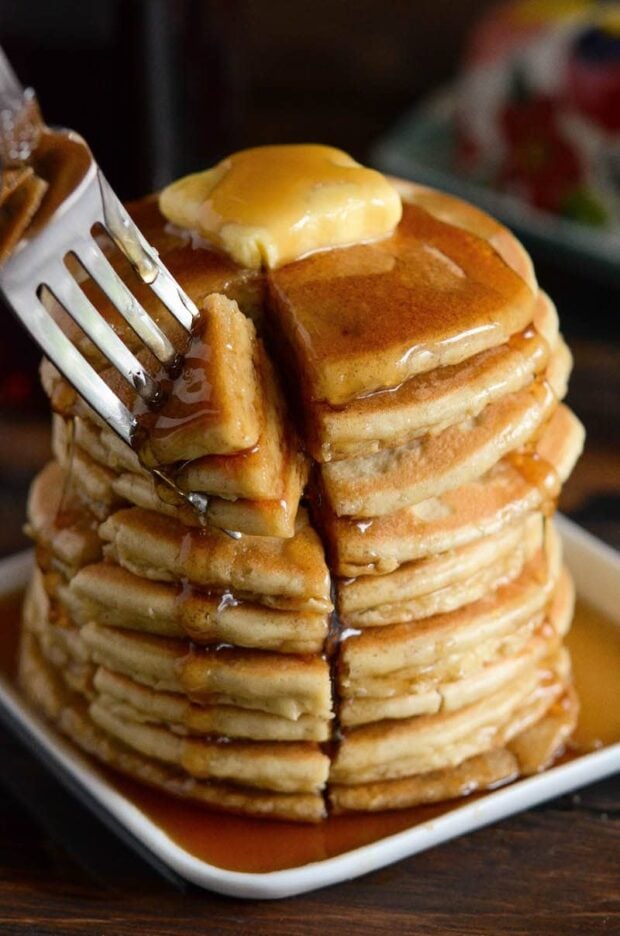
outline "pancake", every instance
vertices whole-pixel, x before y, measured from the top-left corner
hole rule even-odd
[[[568,683],[570,667],[567,651],[562,651],[514,678],[506,685],[482,699],[455,711],[392,721],[383,721],[349,730],[340,744],[330,769],[330,780],[334,783],[357,784],[398,778],[454,766],[495,747],[502,747],[521,731],[538,721],[563,694]]]
[[[52,440],[55,457],[65,469],[74,468],[74,483],[79,484],[81,497],[100,520],[113,510],[128,503],[173,517],[190,526],[208,525],[222,530],[233,530],[257,536],[275,536],[288,538],[294,535],[296,514],[308,471],[306,460],[300,456],[294,456],[288,464],[283,480],[285,485],[280,498],[256,500],[239,499],[231,500],[215,496],[208,496],[206,510],[200,515],[180,497],[176,497],[169,489],[164,492],[150,473],[139,466],[135,469],[118,474],[106,465],[119,464],[117,454],[120,449],[122,461],[129,462],[122,449],[132,450],[119,441],[108,449],[111,433],[99,433],[98,428],[79,418],[70,423],[57,415],[53,422]],[[75,425],[74,441],[68,428]],[[78,438],[87,449],[78,444]]]
[[[173,471],[174,482],[183,490],[209,494],[204,520],[217,528],[268,536],[293,536],[295,519],[302,491],[307,479],[308,467],[288,420],[283,411],[283,404],[272,367],[263,351],[259,350],[256,357],[259,363],[261,395],[258,407],[262,425],[256,444],[242,452],[224,455],[210,455],[182,464]],[[81,413],[82,417],[74,418],[75,440],[69,437],[58,416],[54,422],[54,443],[56,456],[64,464],[68,463],[74,441],[80,451],[86,451],[101,468],[99,473],[92,464],[83,482],[87,496],[108,504],[128,500],[148,509],[158,510],[194,525],[201,519],[182,499],[155,482],[153,476],[141,465],[135,452],[101,424],[95,415],[86,413],[84,407],[78,406],[71,409]],[[211,430],[223,432],[227,423],[215,420],[211,413]],[[184,445],[187,453],[198,445],[187,436]],[[100,487],[108,480],[107,490],[95,491],[98,473],[101,477]],[[205,428],[205,443],[201,443],[204,450],[211,435]],[[152,430],[149,444],[152,450],[156,436]],[[200,434],[200,426],[194,426],[192,432],[195,437]],[[113,471],[121,471],[121,478],[115,479]]]
[[[376,695],[390,696],[408,691],[421,679],[453,679],[475,671],[499,655],[507,655],[522,647],[524,642],[544,619],[544,613],[560,574],[561,551],[558,535],[549,529],[545,553],[539,552],[524,568],[520,576],[512,582],[500,586],[477,601],[452,611],[409,623],[402,623],[351,634],[343,641],[339,663],[339,693],[341,697]]]
[[[574,727],[577,707],[571,690],[531,728],[519,733],[508,745],[468,760],[456,768],[418,775],[400,780],[350,786],[331,785],[330,800],[334,811],[396,808],[462,795],[515,777],[521,772],[534,772],[546,766]],[[95,729],[86,717],[84,704],[62,687],[53,669],[46,665],[30,635],[25,633],[20,661],[21,681],[27,693],[75,741],[100,759],[134,777],[173,793],[199,799],[195,783],[159,767],[153,761],[130,754],[124,746],[113,743],[109,736]],[[315,821],[325,814],[317,802],[306,796],[280,795],[272,799],[271,795],[261,794],[257,801],[255,791],[237,789],[212,782],[202,789],[208,793],[207,803],[219,808],[259,815]]]
[[[23,609],[23,631],[36,636],[41,652],[49,663],[60,673],[67,686],[87,696],[91,693],[94,670],[87,647],[82,640],[79,628],[72,625],[70,621],[60,620],[53,614],[47,593],[44,578],[40,570],[35,569],[26,592]]]
[[[248,815],[297,821],[317,822],[325,816],[324,798],[319,793],[279,793],[274,791],[248,788],[213,780],[199,781],[175,767],[138,753],[99,728],[90,717],[87,704],[79,695],[67,689],[54,670],[40,654],[35,640],[25,633],[20,656],[20,682],[29,698],[76,744],[97,759],[131,777],[173,795],[192,800],[213,808]]]
[[[96,725],[129,747],[149,757],[178,767],[194,778],[234,782],[240,785],[287,793],[318,793],[327,779],[329,760],[314,744],[299,742],[282,742],[278,743],[229,741],[225,744],[179,735],[167,729],[127,720],[96,699],[89,707],[89,714]]]
[[[338,583],[337,606],[342,623],[350,627],[366,627],[411,620],[450,610],[483,596],[494,584],[508,582],[519,575],[524,565],[542,546],[543,524],[541,515],[533,514],[523,521],[490,536],[481,538],[458,550],[403,565],[395,572],[382,576],[364,576]]]
[[[303,511],[298,515],[296,536],[286,539],[244,535],[239,539],[232,539],[223,532],[206,527],[198,529],[188,528],[171,518],[137,508],[119,510],[101,525],[99,532],[106,545],[105,555],[136,574],[158,581],[187,581],[217,592],[230,591],[236,598],[248,598],[260,603],[311,611],[331,611],[329,578],[320,542]]]
[[[256,355],[259,364],[261,393],[259,405],[260,428],[254,444],[238,452],[179,460],[185,462],[173,478],[184,491],[192,490],[232,498],[236,497],[278,499],[284,494],[285,473],[293,464],[298,454],[298,445],[287,418],[284,414],[281,395],[271,364],[261,349]],[[64,415],[81,417],[81,421],[99,426],[99,446],[91,430],[90,434],[83,430],[85,446],[97,460],[101,459],[110,467],[122,466],[130,470],[145,473],[134,451],[114,437],[95,413],[78,400]],[[120,385],[113,387],[124,402],[130,402]],[[200,428],[195,426],[194,433],[200,435]],[[111,378],[108,383],[115,384]]]
[[[568,477],[582,449],[584,436],[583,426],[567,407],[560,405],[554,412],[536,441],[532,459],[523,460],[508,455],[484,475],[454,489],[391,514],[363,521],[336,516],[325,502],[315,507],[315,515],[326,540],[332,569],[336,574],[352,577],[371,574],[383,575],[410,561],[460,547],[479,538],[496,532],[532,511],[548,507],[557,497],[561,483]]]
[[[455,767],[441,769],[399,779],[347,786],[330,783],[329,792],[330,805],[334,813],[357,811],[371,812],[402,808],[464,797],[478,791],[495,788],[519,777],[537,773],[549,766],[562,751],[567,740],[575,729],[579,707],[575,691],[569,685],[565,692],[545,713],[540,719],[514,736],[504,747],[498,747],[468,759]]]
[[[305,714],[293,719],[258,710],[223,704],[199,705],[192,702],[184,694],[154,688],[122,674],[97,665],[93,662],[88,644],[82,637],[80,623],[67,614],[59,615],[57,606],[50,602],[42,574],[36,569],[27,592],[24,613],[24,628],[37,638],[40,650],[47,661],[54,666],[68,686],[91,700],[100,698],[119,715],[147,723],[163,723],[175,731],[213,737],[232,737],[253,740],[328,741],[330,730],[329,719],[319,715]]]
[[[404,201],[417,205],[442,221],[460,228],[486,240],[501,257],[507,265],[521,277],[533,292],[537,292],[537,283],[532,260],[527,252],[510,230],[479,208],[453,195],[407,180],[390,177],[391,183],[396,187]]]
[[[259,349],[253,324],[241,313],[235,303],[218,293],[207,296],[191,338],[186,334],[176,347],[182,355],[167,372],[152,353],[144,347],[136,348],[134,354],[145,370],[160,383],[160,394],[150,411],[138,394],[134,385],[104,358],[94,360],[87,354],[91,364],[115,395],[136,417],[140,426],[135,444],[147,464],[170,464],[212,453],[224,454],[243,451],[256,445],[263,420],[260,403],[261,388],[257,369]],[[67,416],[82,416],[105,429],[106,424],[48,361],[42,365],[42,383],[55,411]],[[73,342],[83,351],[76,335]],[[106,318],[105,308],[97,310]]]
[[[138,722],[163,724],[180,734],[187,733],[212,737],[278,741],[328,741],[330,733],[329,721],[311,715],[302,715],[295,720],[264,712],[225,705],[197,705],[181,694],[156,690],[135,681],[125,676],[100,667],[96,671],[93,682],[100,702],[118,717]]]
[[[58,567],[71,572],[86,564],[97,561],[101,558],[101,543],[97,533],[97,518],[76,496],[72,485],[66,484],[66,475],[57,462],[49,462],[35,478],[30,489],[27,510],[28,521],[27,531],[36,541],[43,553]]]
[[[175,479],[182,490],[204,492],[230,498],[240,498],[277,500],[283,496],[286,484],[285,474],[291,470],[298,455],[298,442],[284,413],[284,405],[272,365],[262,351],[259,355],[262,391],[263,415],[262,429],[256,445],[244,452],[228,456],[209,456],[189,461],[178,473]],[[296,503],[291,512],[296,512]]]
[[[552,601],[542,622],[540,613],[517,627],[503,643],[488,637],[484,648],[486,634],[481,634],[481,646],[477,647],[475,661],[466,655],[463,659],[463,673],[458,668],[458,649],[453,655],[454,668],[447,676],[435,672],[432,666],[417,672],[399,670],[364,686],[365,692],[353,688],[353,694],[343,696],[338,714],[341,726],[347,727],[389,719],[398,719],[460,708],[489,694],[558,648],[560,640],[569,628],[574,608],[574,590],[569,575],[564,571],[557,584]]]
[[[540,291],[536,301],[533,321],[525,331],[511,337],[506,343],[484,351],[457,365],[439,368],[410,379],[397,388],[375,393],[337,408],[321,403],[306,403],[307,440],[313,457],[322,462],[370,454],[385,448],[392,448],[432,431],[447,427],[461,420],[476,417],[485,406],[506,394],[520,390],[546,367],[550,351],[558,342],[558,323],[556,311],[548,296]]]
[[[269,309],[273,330],[285,337],[301,381],[303,398],[339,405],[364,394],[397,386],[412,376],[442,366],[456,364],[484,350],[504,343],[511,335],[524,329],[532,319],[535,294],[483,238],[440,220],[417,205],[404,204],[402,221],[392,236],[376,243],[315,254],[268,273]]]
[[[186,586],[182,588],[140,577],[113,563],[98,563],[81,568],[59,597],[78,624],[84,624],[91,620],[101,624],[130,629],[161,636],[180,637],[186,636],[200,645],[227,644],[250,648],[302,654],[321,653],[327,633],[327,615],[267,608],[257,604],[235,600],[229,591],[222,596],[211,596]]]
[[[52,433],[52,447],[53,453],[63,472],[67,484],[70,484],[78,500],[101,521],[111,513],[125,505],[126,499],[114,489],[115,472],[98,463],[72,441],[64,423],[55,422]],[[58,430],[59,425],[63,426],[63,433],[66,437],[67,444],[64,446]]]
[[[525,389],[505,396],[486,407],[477,417],[450,427],[435,435],[429,435],[396,449],[387,449],[371,455],[323,464],[321,468],[322,484],[331,507],[338,516],[371,517],[390,513],[462,485],[482,475],[507,454],[528,443],[553,413],[559,397],[563,396],[572,360],[565,345],[560,344],[552,357],[544,380],[538,380]]]
[[[304,458],[295,456],[284,471],[284,486],[281,497],[277,499],[259,499],[253,500],[240,498],[231,500],[209,494],[206,509],[202,515],[203,522],[216,529],[231,530],[255,536],[272,536],[286,538],[292,537],[295,532],[295,521],[299,503],[307,478],[307,465]],[[114,480],[112,486],[115,493],[130,503],[148,510],[155,510],[180,519],[183,523],[193,526],[201,525],[201,520],[192,508],[185,505],[163,501],[151,479],[140,475],[125,473]]]
[[[67,330],[111,388],[140,417],[135,450],[118,439],[48,362],[41,377],[55,411],[52,462],[33,485],[28,526],[37,544],[37,563],[25,604],[19,675],[32,701],[85,751],[136,779],[218,809],[298,821],[318,821],[331,811],[388,809],[472,792],[542,768],[556,755],[575,724],[576,705],[564,643],[575,597],[549,516],[583,441],[583,427],[560,401],[572,366],[552,302],[538,288],[529,256],[508,230],[472,206],[412,183],[396,182],[406,201],[400,226],[384,239],[317,253],[268,271],[245,271],[192,236],[167,225],[152,201],[137,207],[146,234],[202,313],[190,339],[142,283],[135,292],[183,357],[164,375],[156,359],[77,265],[74,272],[87,294],[148,371],[164,381],[162,398],[150,413],[72,321]],[[203,494],[204,512],[193,511],[181,491]],[[129,266],[106,245],[114,267],[125,275]],[[157,479],[147,468],[162,465]]]
[[[186,694],[192,701],[207,704],[228,705],[276,714],[294,720],[306,714],[327,720],[331,719],[331,701],[328,666],[320,657],[277,654],[226,647],[209,650],[193,647],[185,641],[160,637],[103,626],[90,622],[80,629],[92,662],[156,689]]]

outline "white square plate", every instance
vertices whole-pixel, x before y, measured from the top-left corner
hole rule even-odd
[[[554,767],[546,772],[514,783],[457,806],[445,814],[342,854],[293,868],[262,873],[230,871],[202,861],[176,843],[126,796],[112,785],[80,752],[61,737],[32,711],[8,679],[0,676],[0,714],[27,742],[37,755],[72,789],[116,830],[120,827],[160,862],[188,881],[205,888],[236,897],[268,899],[295,895],[359,876],[611,774],[620,769],[620,743],[613,744]],[[556,520],[564,542],[566,560],[575,579],[579,596],[599,610],[614,623],[620,625],[618,586],[620,579],[620,555],[569,521],[561,517]],[[23,553],[0,563],[0,597],[14,592],[26,582],[31,565],[31,553]]]

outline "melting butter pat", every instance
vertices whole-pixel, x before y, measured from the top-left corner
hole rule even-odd
[[[317,251],[380,239],[393,231],[402,217],[402,205],[398,192],[379,172],[363,167],[341,150],[323,145],[273,145],[245,150],[228,157],[211,169],[182,178],[164,189],[159,198],[160,209],[165,217],[177,226],[196,232],[245,267],[256,268],[263,266],[274,268]]]

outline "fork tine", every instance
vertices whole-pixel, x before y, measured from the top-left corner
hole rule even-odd
[[[176,359],[177,353],[170,340],[137,300],[97,245],[94,240],[85,238],[75,245],[74,250],[79,260],[90,275],[96,282],[132,329],[162,364],[170,364]]]
[[[195,306],[180,287],[163,264],[158,259],[156,262],[159,269],[157,278],[150,284],[151,288],[177,321],[190,333],[198,315],[198,311]]]
[[[104,209],[105,227],[112,238],[132,264],[143,281],[150,286],[181,326],[190,332],[199,314],[197,307],[176,282],[165,266],[159,259],[157,253],[145,239],[109,185],[103,174],[99,172],[99,182]]]
[[[113,329],[90,301],[67,270],[59,265],[52,275],[45,276],[43,284],[97,347],[135,390],[148,402],[154,400],[158,394],[159,387],[139,361],[120,339]]]
[[[67,337],[59,326],[52,318],[38,297],[32,295],[27,302],[19,303],[13,301],[12,306],[26,328],[39,345],[46,356],[84,399],[89,406],[130,446],[133,441],[135,432],[138,426],[136,418],[118,398]]]

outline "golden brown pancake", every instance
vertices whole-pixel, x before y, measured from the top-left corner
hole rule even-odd
[[[41,652],[48,662],[61,674],[64,681],[70,688],[87,696],[92,695],[92,685],[95,669],[91,661],[88,649],[82,639],[79,628],[64,616],[62,618],[53,611],[47,592],[47,580],[49,576],[43,576],[39,569],[35,569],[25,595],[23,610],[23,629],[36,637]]]
[[[212,455],[189,461],[175,478],[181,489],[216,494],[230,498],[241,498],[278,500],[283,496],[286,483],[286,474],[292,470],[296,459],[301,458],[298,454],[298,442],[285,415],[282,397],[270,362],[262,351],[258,356],[260,367],[262,394],[262,428],[256,445],[246,451],[227,456]],[[297,504],[291,507],[294,516]]]
[[[211,596],[187,585],[181,587],[140,577],[113,563],[107,562],[86,566],[75,575],[60,597],[77,623],[84,624],[91,620],[101,624],[130,629],[161,636],[188,637],[197,644],[232,644],[243,647],[302,654],[321,653],[327,633],[327,615],[269,608],[235,599],[229,591],[220,596]]]
[[[404,201],[417,205],[442,221],[468,231],[489,242],[508,266],[516,272],[527,284],[533,292],[537,292],[537,283],[531,258],[522,245],[511,232],[494,218],[475,206],[457,197],[411,181],[390,177],[390,180],[400,193]]]
[[[539,291],[528,255],[508,231],[474,207],[415,184],[398,183],[407,203],[399,229],[381,241],[315,254],[268,273],[250,273],[166,224],[149,200],[137,208],[146,234],[203,313],[181,371],[165,379],[166,396],[157,412],[143,415],[134,393],[74,326],[70,334],[121,399],[141,413],[140,455],[162,464],[183,490],[202,492],[208,501],[201,517],[180,496],[156,483],[136,453],[111,433],[48,363],[41,374],[54,409],[54,461],[42,473],[31,493],[28,524],[37,544],[37,563],[25,607],[20,676],[30,697],[77,745],[128,775],[219,809],[313,822],[325,816],[326,796],[333,811],[393,808],[465,794],[541,768],[556,754],[574,725],[576,706],[563,639],[574,597],[548,515],[582,444],[583,429],[561,400],[571,364],[550,299]],[[181,350],[189,341],[142,284],[135,292]],[[108,303],[103,314],[153,374],[159,366]],[[302,444],[317,460],[308,497],[312,521],[300,505],[310,466]],[[265,345],[244,313],[265,327]]]
[[[528,443],[551,416],[565,390],[571,359],[565,345],[560,345],[551,360],[544,379],[540,379],[519,392],[508,394],[484,408],[478,416],[450,427],[435,435],[428,435],[395,449],[387,449],[371,455],[323,464],[321,468],[322,483],[330,505],[338,516],[370,517],[388,514],[460,486],[482,475],[507,454]]]
[[[215,408],[182,420],[179,414],[172,420],[170,406],[164,407],[149,434],[149,459],[179,460],[179,465],[172,469],[174,481],[181,490],[209,494],[204,521],[220,528],[258,535],[292,536],[300,497],[307,478],[308,467],[287,415],[273,368],[261,347],[254,352],[259,378],[257,391],[239,386],[240,378],[228,390],[228,396],[220,389]],[[151,473],[142,466],[135,452],[102,424],[100,419],[81,402],[73,399],[68,411],[75,433],[68,433],[57,415],[54,424],[54,449],[57,458],[65,465],[70,461],[74,444],[88,452],[103,469],[99,471],[91,464],[87,472],[77,472],[87,497],[97,505],[118,506],[124,499],[146,508],[161,511],[195,525],[201,519],[182,499],[155,482]],[[231,447],[235,433],[253,441],[241,451],[204,455],[210,449]],[[201,384],[234,383],[223,373],[213,373],[216,361],[211,361],[213,368],[201,377]],[[116,376],[107,381],[130,406],[131,393]],[[48,369],[49,391],[54,396],[60,392],[61,379]],[[164,438],[162,428],[166,421],[174,425],[176,420],[182,426]],[[229,359],[225,368],[243,373],[243,361],[236,366]],[[241,412],[237,420],[234,415],[235,401],[241,397]],[[117,481],[111,472],[122,470],[124,477]],[[250,421],[256,430],[254,437],[247,434]],[[248,364],[255,370],[251,353]]]
[[[66,474],[56,462],[49,462],[35,479],[30,490],[27,510],[28,520],[28,531],[47,554],[65,569],[75,570],[81,566],[101,559],[101,542],[97,534],[97,518],[76,495],[73,486],[66,483]]]
[[[421,680],[450,679],[473,672],[499,655],[507,655],[520,648],[544,619],[544,613],[560,574],[561,553],[559,539],[553,530],[549,530],[544,552],[537,553],[514,581],[501,585],[477,601],[450,612],[442,613],[422,620],[359,631],[349,634],[345,631],[339,663],[339,693],[341,697],[375,695],[388,696],[404,692]]]
[[[550,351],[558,342],[557,312],[546,294],[539,292],[535,306],[533,321],[526,330],[511,337],[508,342],[479,353],[457,365],[442,367],[410,379],[397,388],[371,394],[336,408],[324,403],[308,402],[305,406],[308,439],[312,455],[320,462],[371,454],[384,448],[392,448],[465,419],[477,416],[485,406],[504,395],[521,389],[546,366]]]
[[[392,573],[381,576],[364,576],[339,582],[337,586],[337,606],[342,623],[350,627],[367,627],[412,620],[451,610],[481,597],[498,583],[506,583],[519,576],[524,564],[541,548],[543,540],[543,522],[541,514],[533,514],[521,522],[452,552],[406,564]]]
[[[340,405],[366,393],[397,386],[415,374],[427,372],[438,366],[456,364],[481,351],[503,343],[512,335],[531,323],[535,296],[532,291],[484,239],[441,221],[417,205],[405,204],[401,224],[390,238],[371,244],[316,254],[269,273],[270,309],[273,325],[289,344],[302,384],[304,398]]]
[[[29,634],[25,634],[20,659],[20,681],[27,695],[53,722],[81,748],[101,761],[130,776],[173,795],[194,800],[210,807],[227,811],[276,819],[316,822],[325,816],[324,798],[318,793],[280,793],[270,790],[253,789],[210,779],[206,782],[198,780],[175,767],[131,749],[98,727],[90,717],[87,705],[80,695],[67,689],[55,671],[40,654],[36,642]]]
[[[283,441],[276,429],[268,454],[266,446],[249,456],[212,456],[196,463],[194,482],[209,494],[205,511],[200,515],[180,497],[154,480],[152,475],[138,463],[134,452],[110,432],[101,429],[83,418],[75,418],[69,422],[57,415],[54,419],[52,439],[55,457],[68,470],[73,463],[75,482],[83,499],[100,519],[127,502],[174,517],[190,526],[208,525],[220,529],[237,531],[254,535],[290,537],[294,535],[297,510],[308,472],[308,463],[289,441]],[[260,484],[266,489],[269,476],[273,482],[273,498],[250,499],[231,495],[231,489]],[[224,492],[222,498],[211,492],[219,487]]]
[[[176,731],[211,737],[233,737],[253,740],[328,741],[330,713],[300,715],[294,719],[253,708],[222,704],[196,704],[180,691],[168,691],[131,678],[125,674],[99,666],[94,662],[88,641],[83,639],[79,619],[76,624],[71,614],[58,614],[58,607],[47,595],[47,583],[36,569],[27,594],[24,612],[24,627],[36,637],[41,651],[48,662],[56,668],[69,687],[80,692],[91,700],[99,698],[119,715],[122,711],[134,721],[166,725]],[[134,670],[138,675],[142,672],[147,681],[154,671],[147,666]],[[97,643],[99,652],[106,653],[105,630]],[[136,653],[135,641],[126,645],[134,658]],[[246,667],[252,662],[246,658],[242,661]],[[288,661],[285,657],[282,662],[286,671]],[[164,659],[168,648],[164,645],[162,652]],[[164,678],[160,667],[158,679]]]
[[[319,656],[301,656],[278,654],[227,647],[208,649],[193,647],[185,641],[101,626],[91,621],[80,629],[92,662],[156,689],[183,693],[198,703],[227,705],[272,713],[295,720],[305,713],[328,721],[331,717],[331,703],[328,666]]]
[[[388,573],[409,561],[447,551],[499,530],[531,511],[545,507],[557,497],[561,483],[568,477],[582,449],[584,434],[583,426],[566,406],[560,405],[545,425],[530,459],[508,455],[484,475],[454,489],[393,513],[367,520],[337,517],[324,501],[315,511],[328,546],[331,567],[335,573],[345,576]]]
[[[494,747],[502,747],[516,735],[540,719],[556,700],[562,696],[569,681],[570,668],[567,652],[563,651],[541,662],[482,699],[455,711],[382,722],[352,729],[346,733],[331,766],[330,779],[333,783],[357,784],[393,779],[455,766]]]
[[[456,646],[451,660],[436,666],[399,668],[392,672],[354,684],[350,681],[344,690],[339,710],[339,719],[342,726],[353,726],[383,720],[454,710],[485,696],[557,649],[572,620],[574,601],[574,588],[565,570],[557,582],[552,600],[545,614],[538,608],[529,618],[527,607],[510,622],[506,594],[498,596],[495,633],[489,633],[489,617],[481,613],[479,643],[475,644],[471,641],[475,620],[453,619]],[[458,627],[471,627],[469,648],[463,643],[464,633],[458,634]],[[445,641],[445,653],[450,657],[450,642]],[[419,646],[419,657],[426,652]]]
[[[252,500],[241,498],[230,500],[223,497],[209,495],[206,509],[200,518],[191,507],[184,504],[162,500],[152,480],[142,475],[126,473],[115,478],[112,483],[113,490],[126,501],[144,509],[157,511],[179,519],[184,523],[193,526],[200,526],[204,522],[214,528],[264,537],[268,536],[288,538],[295,534],[295,523],[299,502],[307,477],[307,464],[303,458],[295,457],[284,474],[284,486],[281,498]]]
[[[133,721],[165,725],[178,733],[187,733],[211,737],[235,738],[264,741],[328,741],[330,734],[330,722],[317,716],[305,714],[294,720],[270,713],[227,705],[197,705],[182,694],[157,690],[139,683],[121,674],[99,667],[94,674],[93,684],[101,704],[112,710],[119,717],[125,717]]]
[[[329,797],[332,810],[336,813],[352,811],[378,811],[403,808],[467,796],[474,792],[494,788],[517,778],[536,773],[548,767],[563,749],[565,743],[575,729],[579,707],[575,691],[568,685],[563,696],[553,703],[540,719],[518,733],[503,747],[496,747],[484,753],[470,758],[455,767],[440,769],[400,779],[353,785],[330,784]]]
[[[259,377],[256,406],[254,443],[240,450],[221,455],[213,454],[187,459],[183,452],[201,448],[202,428],[190,419],[188,433],[183,444],[178,443],[175,454],[173,438],[169,443],[166,454],[180,463],[172,476],[181,488],[232,497],[279,497],[284,486],[283,474],[287,462],[292,459],[298,447],[289,423],[284,417],[281,395],[269,360],[261,349],[257,349],[256,358]],[[112,441],[110,432],[103,424],[100,418],[78,398],[65,415],[81,417],[85,421],[100,427],[100,441],[109,452],[108,459],[116,459],[126,467],[144,471],[135,452],[118,440]],[[122,385],[118,373],[104,372],[108,383],[126,405],[131,405],[131,392]],[[205,434],[206,440],[211,439],[217,430],[222,435],[231,431],[224,418],[220,419],[212,413],[211,431]],[[191,487],[187,486],[186,479],[191,476]]]
[[[205,299],[199,329],[194,335],[184,358],[182,368],[149,430],[149,449],[155,463],[170,463],[197,458],[206,454],[223,454],[240,451],[256,446],[260,430],[260,419],[258,411],[258,388],[254,365],[256,345],[254,325],[240,312],[236,303],[219,294],[212,294]]]
[[[231,739],[225,744],[177,734],[165,728],[129,720],[96,699],[89,707],[89,714],[94,723],[127,746],[150,758],[174,765],[197,779],[226,781],[245,786],[285,793],[318,793],[324,785],[327,777],[329,761],[314,744],[301,742],[244,742]]]
[[[240,539],[233,539],[221,531],[209,528],[188,528],[171,518],[137,508],[119,510],[101,525],[99,532],[105,543],[105,555],[134,573],[159,581],[189,581],[199,586],[216,592],[231,591],[236,598],[248,597],[264,604],[313,611],[329,611],[331,607],[329,578],[320,542],[305,513],[300,511],[296,535],[289,539],[243,535]]]
[[[40,653],[35,640],[26,632],[23,641],[19,676],[30,697],[78,744],[105,762],[130,775],[173,793],[194,798],[219,808],[281,818],[315,821],[325,814],[320,799],[308,795],[261,793],[211,781],[206,787],[129,750],[96,727],[88,717],[86,706],[76,694],[67,691]],[[576,708],[574,693],[569,689],[566,695],[550,708],[540,720],[514,737],[505,748],[496,748],[465,761],[457,767],[433,771],[394,781],[385,781],[351,786],[331,785],[330,804],[335,811],[397,808],[466,794],[544,767],[550,761],[574,727]],[[110,683],[104,676],[99,685],[110,689]]]
[[[61,469],[66,484],[70,484],[76,498],[94,515],[102,521],[111,513],[125,505],[126,499],[113,488],[116,477],[114,471],[98,463],[72,441],[63,420],[54,424],[52,435],[52,449],[57,462]]]

